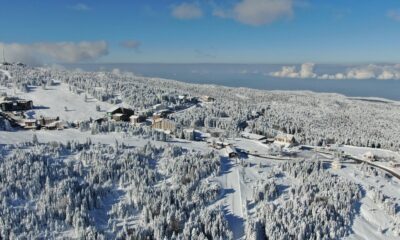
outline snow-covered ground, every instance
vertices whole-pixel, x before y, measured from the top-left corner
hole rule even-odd
[[[223,212],[235,239],[244,239],[246,234],[246,225],[258,214],[255,206],[254,189],[261,184],[272,178],[281,187],[279,191],[288,194],[284,186],[289,182],[301,185],[301,180],[284,176],[274,176],[274,168],[287,161],[299,161],[305,159],[309,161],[321,160],[329,166],[333,159],[330,155],[308,151],[302,151],[290,160],[278,160],[268,157],[276,150],[274,146],[263,144],[257,141],[241,138],[229,138],[224,140],[230,143],[236,148],[243,151],[238,159],[228,159],[223,149],[218,151],[221,159],[221,170],[218,176],[209,177],[206,181],[218,183],[222,189],[221,197],[208,207],[222,206]],[[376,201],[374,195],[377,190],[400,205],[400,180],[389,176],[382,170],[366,170],[353,162],[344,162],[343,168],[336,170],[329,167],[327,171],[360,186],[363,194],[358,204],[358,210],[351,227],[352,233],[345,239],[400,239],[392,230],[394,217],[385,212],[385,208],[382,203]],[[38,87],[34,88],[28,93],[24,93],[3,87],[0,91],[4,91],[11,95],[15,95],[25,99],[33,100],[35,109],[26,113],[33,117],[45,116],[52,117],[58,116],[63,120],[67,121],[86,120],[104,116],[106,110],[114,105],[103,102],[100,102],[88,95],[85,101],[85,93],[78,95],[71,92],[66,84],[55,86],[49,86],[45,89]],[[66,129],[59,131],[48,131],[44,130],[34,131],[0,131],[0,146],[9,145],[32,141],[35,137],[40,142],[62,142],[75,141],[84,143],[90,138],[93,143],[111,144],[122,143],[126,146],[134,148],[144,147],[149,141],[156,147],[178,146],[191,151],[198,151],[204,153],[212,151],[206,142],[200,142],[175,139],[165,142],[153,140],[139,136],[127,136],[120,132],[93,134],[89,131],[82,132],[77,129]],[[400,153],[381,149],[344,146],[339,149],[356,157],[361,157],[367,151],[371,151],[377,156],[384,158],[391,158],[400,161]],[[114,201],[134,201],[127,196],[121,197],[117,193],[104,200],[104,205],[110,208],[92,213],[94,217],[104,217],[110,212]],[[136,225],[139,217],[135,215],[127,218],[122,222],[118,222],[119,226]],[[74,231],[66,231],[64,237],[77,237]],[[115,191],[130,191],[122,186],[116,186]],[[243,95],[235,95],[239,98],[248,99]],[[399,205],[396,210],[397,218],[399,217]],[[101,112],[96,110],[96,105],[100,106]],[[107,221],[103,219],[101,223],[105,225]],[[163,162],[167,166],[172,162]],[[195,110],[195,105],[188,110]],[[9,74],[3,71],[5,75]]]
[[[100,102],[86,93],[87,98],[85,102],[85,93],[79,94],[73,94],[69,89],[67,84],[61,83],[63,84],[52,86],[48,86],[44,89],[40,87],[32,87],[29,93],[23,93],[16,90],[3,87],[0,87],[0,92],[5,92],[11,96],[17,96],[21,98],[34,101],[34,109],[25,113],[34,118],[39,118],[41,115],[45,117],[60,117],[61,120],[66,121],[87,120],[91,117],[94,119],[99,117],[103,117],[108,109],[112,107],[112,105],[105,102]],[[96,105],[99,105],[101,111],[96,111]]]

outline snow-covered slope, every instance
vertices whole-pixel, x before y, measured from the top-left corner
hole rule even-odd
[[[145,126],[133,126],[127,123],[108,122],[101,131],[94,125],[79,129],[24,131],[25,130],[0,131],[0,238],[96,238],[125,239],[130,237],[164,239],[262,239],[265,234],[274,239],[317,239],[317,237],[328,239],[400,239],[400,180],[381,170],[349,161],[342,162],[342,169],[332,168],[333,156],[329,153],[292,149],[293,156],[270,156],[283,153],[279,147],[237,137],[239,123],[247,122],[249,130],[271,129],[282,132],[282,127],[303,120],[299,117],[307,115],[317,129],[307,130],[309,134],[328,125],[330,129],[355,127],[359,129],[367,128],[361,124],[349,123],[350,111],[331,122],[322,121],[344,107],[350,107],[356,112],[361,112],[371,106],[370,113],[390,113],[386,120],[367,124],[382,124],[382,128],[397,129],[397,121],[391,126],[384,125],[397,118],[395,106],[375,103],[338,99],[336,103],[330,96],[300,93],[266,96],[261,92],[213,87],[210,92],[220,92],[227,100],[217,96],[214,102],[181,110],[173,116],[186,127],[207,128],[195,124],[215,125],[226,134],[218,140],[229,143],[238,150],[243,150],[237,159],[229,159],[224,151],[211,148],[207,143],[174,138],[160,141],[160,133]],[[171,95],[186,91],[192,94],[203,94],[203,87],[149,79],[93,73],[49,72],[35,69],[22,71],[32,78],[26,82],[40,84],[26,92],[1,86],[9,94],[34,101],[35,109],[25,113],[31,116],[57,116],[66,121],[86,120],[103,116],[108,108],[115,106],[108,97],[118,94],[126,104],[138,109],[158,101],[157,95],[166,92]],[[339,149],[357,157],[369,150],[384,158],[400,160],[397,151],[344,145]],[[61,78],[66,81],[60,85],[41,87],[39,79],[36,74]],[[319,109],[326,106],[326,113],[302,112],[306,108],[290,109],[296,103],[300,105],[309,105]],[[383,139],[387,129],[368,129],[369,133],[376,132],[376,139]],[[103,79],[110,87],[91,88],[90,76],[97,85]],[[111,80],[112,76],[120,83],[129,78],[128,84],[114,85]],[[99,101],[91,96],[104,97],[108,102]],[[283,103],[285,96],[292,100],[289,105]],[[253,111],[262,109],[270,112],[262,114]],[[238,102],[230,102],[229,94]],[[98,104],[102,108],[100,112],[95,109]],[[267,119],[275,113],[276,119]],[[316,138],[325,138],[322,132]],[[250,92],[261,98],[260,102]],[[269,126],[270,122],[281,126]],[[398,139],[390,139],[395,145]],[[77,94],[77,88],[84,93]]]

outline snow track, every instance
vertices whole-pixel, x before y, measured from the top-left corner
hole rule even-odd
[[[244,222],[243,205],[241,187],[240,175],[239,171],[240,169],[238,165],[232,160],[227,158],[222,158],[222,169],[223,173],[221,177],[221,183],[225,191],[226,196],[223,201],[223,204],[225,215],[234,234],[234,239],[241,239],[244,235]]]

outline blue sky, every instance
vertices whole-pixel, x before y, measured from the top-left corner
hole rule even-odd
[[[194,63],[198,62],[223,63],[300,63],[304,62],[327,63],[400,63],[400,2],[396,0],[371,0],[367,1],[353,0],[324,1],[308,0],[203,0],[191,1],[149,0],[145,1],[133,0],[60,1],[48,0],[0,0],[1,31],[0,44],[5,48],[7,57],[18,60],[35,61],[38,55],[49,61],[62,62],[144,62],[167,63]]]

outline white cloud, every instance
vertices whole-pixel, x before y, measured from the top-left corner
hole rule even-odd
[[[400,80],[400,64],[392,65],[377,65],[373,64],[354,67],[347,69],[344,73],[329,74],[325,74],[319,75],[314,72],[314,64],[310,63],[302,64],[300,69],[298,72],[295,66],[283,66],[281,70],[276,72],[272,72],[269,74],[270,76],[286,78],[308,78],[329,79],[333,80],[352,79],[357,79],[362,80],[369,79],[392,80]]]
[[[125,48],[132,49],[138,49],[140,47],[141,43],[140,41],[134,40],[128,40],[121,42],[120,45]]]
[[[272,76],[284,78],[316,78],[317,76],[314,72],[314,68],[315,64],[313,63],[306,63],[302,64],[298,72],[295,66],[283,66],[281,71],[273,72],[269,74]]]
[[[41,64],[45,62],[66,62],[71,63],[95,60],[108,54],[108,44],[104,41],[100,41],[90,42],[84,41],[79,43],[71,42],[62,42],[48,43],[44,42],[28,44],[12,43],[8,44],[0,42],[0,49],[4,48],[7,61],[15,62],[20,61],[29,64]]]
[[[227,10],[216,9],[213,13],[214,16],[225,18],[232,18],[242,23],[250,25],[257,26],[271,23],[282,18],[289,17],[293,16],[293,0],[242,0],[234,6],[233,9]]]
[[[396,10],[390,10],[387,12],[387,16],[392,19],[398,21],[400,21],[400,9]]]
[[[69,7],[72,9],[78,11],[86,11],[91,10],[91,8],[85,4],[81,3],[77,3],[76,5]]]
[[[175,6],[172,9],[172,13],[171,11],[172,16],[178,19],[194,19],[201,18],[203,15],[202,9],[197,5],[196,4],[186,3],[182,3],[182,4]]]

